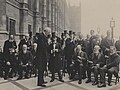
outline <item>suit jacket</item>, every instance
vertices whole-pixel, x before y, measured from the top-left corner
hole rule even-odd
[[[97,55],[94,53],[93,52],[90,58],[93,63],[93,65],[100,64],[101,67],[105,65],[106,63],[104,55],[100,53]]]
[[[74,49],[76,45],[75,46],[75,42],[71,42],[71,39],[69,37],[66,41],[65,49],[64,53],[65,51],[65,58],[68,60],[72,59],[72,57],[74,53]]]
[[[9,49],[11,48],[16,49],[17,48],[16,41],[11,42],[8,40],[6,40],[4,44],[3,50],[4,54],[7,54],[5,55],[9,54]]]
[[[103,40],[102,38],[101,44],[101,48],[104,50],[107,48],[111,48],[109,47],[113,45],[113,44],[112,40],[108,40],[106,36]]]
[[[46,36],[42,33],[38,35],[38,38],[37,45],[38,43],[37,50],[36,54],[37,62],[38,69],[45,70],[46,70],[47,63],[48,53],[48,48],[49,44],[48,46],[48,40]]]
[[[50,44],[49,49],[50,57],[49,61],[49,65],[48,66],[50,71],[54,71],[52,70],[57,71],[61,69],[61,44],[58,42],[57,41],[55,48],[56,49],[58,49],[58,52],[53,53],[55,54],[51,53],[51,50],[53,50],[53,43]],[[54,57],[54,55],[55,55],[55,56]]]
[[[116,54],[111,55],[108,62],[107,67],[108,69],[113,67],[117,67],[119,71],[119,67],[120,57],[119,55],[115,53]]]
[[[20,52],[19,53],[18,58],[19,64],[23,63],[21,64],[26,65],[27,63],[30,64],[31,64],[31,63],[33,59],[32,55],[30,51],[27,51],[25,55],[22,51]]]
[[[32,42],[30,40],[26,41],[25,39],[22,39],[19,44],[18,47],[19,45],[19,51],[22,51],[22,47],[25,43],[27,46],[27,48],[28,46],[30,50],[31,48]]]
[[[95,44],[96,36],[94,35],[95,36],[91,36],[89,41],[91,42],[89,43],[90,49],[89,47],[90,50],[90,54],[94,53],[93,52],[93,51]]]
[[[78,57],[76,56],[80,56],[81,58],[82,63],[84,64],[85,63],[86,65],[88,58],[86,53],[82,51],[83,52],[77,52],[79,53],[76,52],[74,53],[73,60],[76,60],[74,61],[78,60]]]
[[[118,52],[119,50],[120,52],[120,40],[118,40],[117,42],[116,40],[115,46]]]

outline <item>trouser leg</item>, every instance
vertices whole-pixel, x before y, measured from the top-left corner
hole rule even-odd
[[[51,77],[53,81],[55,78],[55,72],[54,71],[50,72],[52,73],[52,77]]]
[[[18,69],[19,78],[22,78],[23,76],[23,72],[24,68],[21,66],[19,66]]]
[[[67,71],[69,76],[71,76],[70,66],[72,63],[71,58],[67,58]]]
[[[44,77],[43,79],[44,74],[44,70],[38,70],[38,83],[36,84],[41,85],[44,83]]]
[[[83,63],[82,72],[82,78],[85,79],[86,77],[86,63]]]
[[[114,68],[110,68],[108,71],[108,83],[111,83],[112,77],[112,75],[114,72],[115,71]]]
[[[9,66],[6,66],[4,72],[5,70],[5,74],[4,79],[7,79],[8,78],[9,70]]]
[[[25,73],[25,78],[27,78],[29,74],[29,67],[25,67],[24,69]]]
[[[71,77],[69,78],[73,79],[74,78],[77,71],[75,67],[75,65],[73,65],[70,67]]]
[[[106,69],[102,68],[100,68],[100,83],[105,84],[107,83],[105,81],[107,80],[105,79],[106,73]]]
[[[91,79],[91,67],[89,66],[87,66],[87,76],[90,81]]]
[[[93,81],[98,82],[98,68],[96,66],[93,70],[94,72],[94,76],[95,80]]]
[[[79,81],[82,81],[82,77],[83,67],[81,66],[79,66],[78,70],[77,68],[78,73]]]
[[[60,70],[58,72],[59,80],[62,80],[62,76]]]

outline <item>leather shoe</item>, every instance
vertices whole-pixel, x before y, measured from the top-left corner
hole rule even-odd
[[[47,86],[43,84],[42,85],[38,85],[38,86],[45,87]]]
[[[22,78],[23,77],[18,77],[17,80],[21,80]]]
[[[82,84],[82,81],[80,80],[79,79],[78,84]]]
[[[54,80],[55,79],[51,79],[50,82],[53,82]]]
[[[110,83],[108,83],[108,86],[112,86],[112,84]]]
[[[44,81],[44,84],[49,83],[46,81]]]
[[[89,79],[84,83],[90,83],[92,81]]]
[[[99,88],[106,87],[106,84],[99,84],[97,87]]]
[[[65,81],[61,79],[59,81],[63,82]]]
[[[98,83],[99,82],[95,82],[91,85],[97,85]]]

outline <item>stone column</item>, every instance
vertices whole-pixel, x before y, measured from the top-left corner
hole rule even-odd
[[[22,0],[21,4],[20,15],[20,28],[19,26],[20,30],[20,36],[26,34],[28,34],[28,4],[27,0]]]
[[[46,19],[47,15],[46,11],[47,13],[46,3],[47,5],[47,0],[43,0],[42,2],[43,4],[42,8],[43,12],[42,19],[42,31],[47,25],[47,20]]]

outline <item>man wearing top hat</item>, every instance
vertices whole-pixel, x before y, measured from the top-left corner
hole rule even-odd
[[[48,68],[52,74],[52,78],[50,82],[53,82],[55,79],[55,73],[58,73],[59,79],[59,81],[64,82],[62,79],[62,76],[60,71],[61,69],[61,44],[60,44],[58,39],[60,39],[56,36],[55,32],[52,33],[51,44],[49,46],[50,59],[49,60]]]
[[[43,31],[43,32],[38,35],[37,46],[36,57],[36,61],[38,69],[38,80],[37,85],[39,86],[46,87],[44,79],[43,75],[44,77],[44,71],[46,71],[47,64],[48,54],[48,46],[49,46],[48,42],[48,38],[47,38],[49,34],[50,36],[51,31],[52,30],[48,27],[45,27]]]
[[[67,71],[69,75],[69,79],[71,77],[70,66],[72,63],[72,58],[74,53],[74,49],[76,45],[75,46],[75,42],[73,38],[73,32],[71,31],[69,31],[69,38],[66,40],[65,45],[65,52],[64,50],[65,54],[65,58],[67,61]]]

